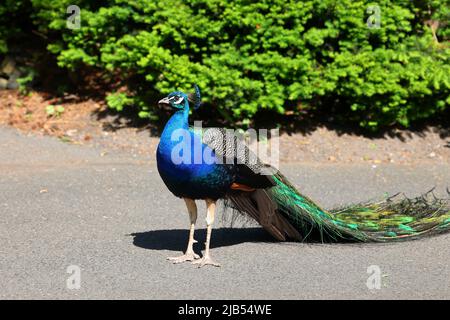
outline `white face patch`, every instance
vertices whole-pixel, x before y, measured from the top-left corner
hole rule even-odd
[[[168,100],[174,103],[175,104],[180,104],[184,99],[184,97],[180,96],[182,97],[177,96],[173,96],[168,99]]]
[[[184,99],[185,98],[181,97],[173,103],[177,104],[180,104]]]

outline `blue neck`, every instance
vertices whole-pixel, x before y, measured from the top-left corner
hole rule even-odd
[[[176,112],[175,112],[166,124],[163,131],[161,136],[161,140],[163,140],[167,141],[166,139],[170,140],[172,134],[174,130],[179,129],[188,129],[189,125],[188,126],[189,112],[189,108],[185,108]]]

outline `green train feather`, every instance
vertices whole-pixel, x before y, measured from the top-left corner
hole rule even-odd
[[[317,234],[322,241],[354,240],[367,242],[371,241],[382,242],[409,239],[450,231],[450,208],[448,200],[435,198],[431,191],[420,197],[411,199],[397,195],[375,203],[364,203],[328,211],[321,208],[301,193],[279,172],[272,177],[275,183],[268,191],[272,199],[278,206],[278,210],[301,235],[304,240]]]

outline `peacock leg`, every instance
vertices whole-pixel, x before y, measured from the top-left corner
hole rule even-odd
[[[202,258],[194,261],[195,262],[192,263],[200,265],[197,267],[202,267],[206,265],[212,265],[220,268],[220,264],[217,263],[211,259],[210,252],[210,242],[212,230],[212,225],[214,221],[216,201],[210,199],[206,199],[207,211],[207,216],[206,220],[207,226],[207,234],[205,246],[205,252]]]
[[[172,257],[166,258],[176,264],[177,263],[181,263],[187,261],[194,261],[195,259],[199,259],[199,255],[195,254],[193,248],[193,244],[197,242],[194,238],[195,225],[197,218],[197,207],[195,201],[191,199],[184,198],[188,211],[190,219],[190,227],[189,238],[187,248],[185,254],[181,256],[177,257]]]

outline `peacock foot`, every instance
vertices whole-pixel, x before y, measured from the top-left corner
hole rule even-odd
[[[192,252],[188,252],[188,250],[185,254],[177,257],[169,257],[166,259],[176,264],[188,261],[195,261],[200,258],[199,255],[195,254],[192,250]]]
[[[205,256],[204,256],[200,259],[198,259],[192,262],[194,264],[198,264],[198,268],[200,268],[206,265],[211,265],[216,267],[220,267],[221,265],[213,260],[212,259],[209,255]]]

